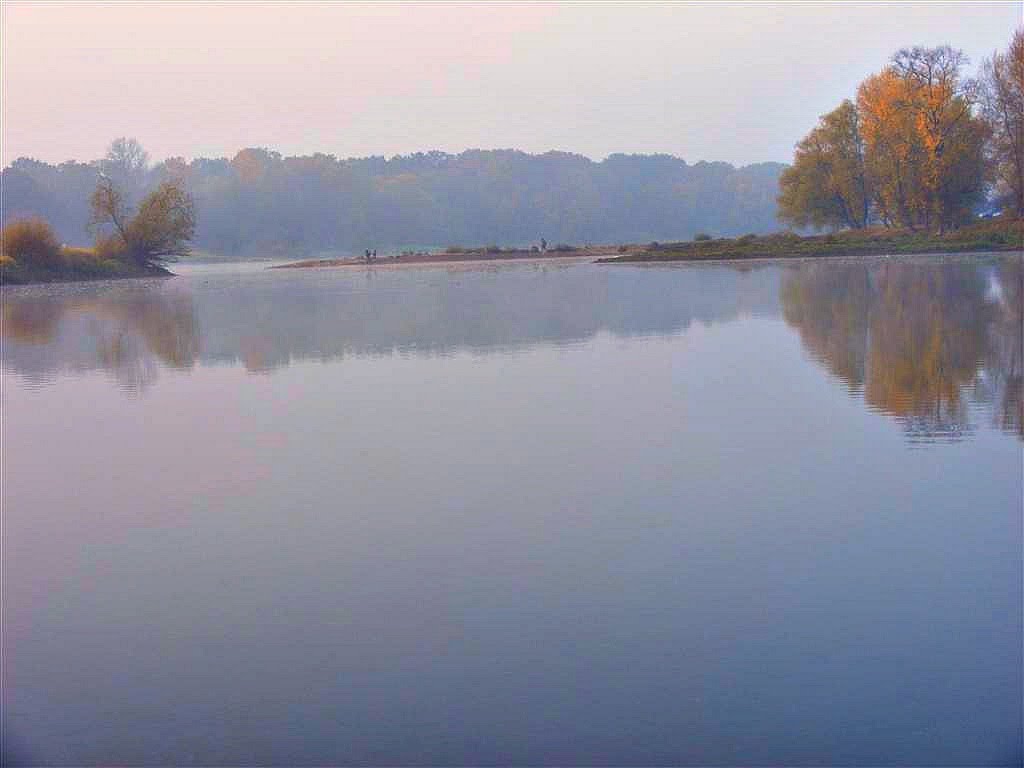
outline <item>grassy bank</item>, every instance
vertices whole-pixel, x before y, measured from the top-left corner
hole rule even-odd
[[[852,230],[831,234],[802,237],[793,233],[782,233],[767,235],[747,235],[736,238],[699,238],[692,241],[659,244],[655,242],[640,250],[616,257],[597,259],[598,263],[728,260],[776,258],[975,252],[1024,250],[1024,220],[1001,217],[975,223],[944,234],[877,228],[865,230]]]
[[[0,230],[0,285],[57,282],[157,276],[164,276],[172,274],[158,265],[142,265],[136,260],[128,257],[124,243],[113,237],[99,237],[95,248],[79,248],[60,245],[52,229],[43,219],[29,218],[10,222]]]
[[[21,260],[7,256],[0,256],[0,285],[13,285],[33,283],[96,280],[171,275],[168,270],[158,267],[140,267],[132,262],[113,258],[102,258],[91,249],[63,247],[55,257],[46,261]]]

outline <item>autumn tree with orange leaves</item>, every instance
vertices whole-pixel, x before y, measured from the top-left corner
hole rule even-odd
[[[870,224],[942,232],[968,222],[986,194],[992,171],[985,152],[994,129],[981,113],[978,96],[984,92],[977,81],[965,76],[966,55],[950,46],[901,48],[882,71],[867,78],[858,88],[855,102],[846,101],[836,110],[822,117],[815,129],[797,145],[794,163],[780,178],[779,218],[800,227],[861,228]],[[1011,69],[999,59],[1002,73]],[[1020,181],[1024,187],[1024,163]],[[1004,164],[1012,171],[1013,163]]]

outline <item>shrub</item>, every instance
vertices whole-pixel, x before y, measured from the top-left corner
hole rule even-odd
[[[501,247],[497,245],[490,245],[483,249],[486,254],[492,254],[501,253],[502,251]]]
[[[127,256],[127,247],[119,234],[114,233],[109,235],[101,235],[96,238],[95,249],[95,254],[99,259],[110,260],[125,260]]]
[[[13,221],[2,229],[2,255],[27,265],[40,265],[49,266],[59,262],[60,246],[53,231],[41,217]]]
[[[694,237],[694,241],[708,241],[712,240],[711,234],[703,233],[697,233]]]
[[[560,243],[549,249],[558,252],[572,252],[577,250],[577,248],[571,245],[563,243]]]
[[[71,247],[63,247],[60,253],[61,259],[65,266],[72,267],[78,267],[95,263],[99,261],[94,251],[85,248]]]

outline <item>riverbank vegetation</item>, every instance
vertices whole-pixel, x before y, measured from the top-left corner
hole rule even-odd
[[[1024,27],[1015,33],[1007,50],[982,63],[978,78],[967,77],[965,54],[948,46],[902,49],[894,54],[887,66],[861,83],[854,100],[848,99],[820,119],[818,125],[796,145],[794,163],[781,175],[778,202],[779,220],[802,230],[828,230],[828,234],[802,237],[792,232],[763,236],[752,234],[730,239],[698,235],[691,241],[649,246],[641,252],[621,257],[622,261],[696,260],[1014,250],[1024,249]]]
[[[164,181],[143,198],[137,207],[130,206],[128,193],[108,176],[102,175],[91,197],[92,216],[90,224],[96,238],[92,248],[73,247],[60,244],[54,231],[46,221],[37,217],[13,220],[0,230],[2,249],[0,257],[0,284],[170,275],[164,264],[187,254],[195,225],[194,203],[180,182],[173,180]]]
[[[846,99],[797,144],[793,163],[780,177],[779,219],[800,228],[829,229],[863,229],[874,227],[943,233],[974,221],[977,211],[988,206],[1024,217],[1024,27],[1015,33],[1007,51],[984,61],[977,79],[966,75],[967,56],[949,46],[902,49],[894,54],[887,66],[861,83],[853,100]]]
[[[880,226],[842,230],[837,232],[811,236],[801,236],[790,232],[759,236],[750,234],[737,238],[714,238],[672,243],[652,243],[640,251],[613,258],[598,259],[598,263],[629,262],[701,261],[775,258],[952,253],[1024,250],[1024,220],[1007,215],[980,221],[942,233]]]
[[[165,269],[140,269],[137,265],[122,258],[109,241],[104,239],[93,248],[80,248],[61,245],[49,225],[40,218],[15,220],[2,229],[2,254],[0,258],[0,284],[19,284],[41,282],[106,279],[171,274]]]

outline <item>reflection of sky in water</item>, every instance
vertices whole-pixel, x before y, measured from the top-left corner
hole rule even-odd
[[[629,338],[683,333],[693,323],[729,322],[746,314],[766,318],[782,315],[799,334],[809,354],[871,409],[901,420],[911,441],[959,440],[973,432],[972,412],[980,405],[992,406],[996,423],[1020,434],[1020,259],[1007,258],[975,263],[963,260],[835,262],[735,269],[729,267],[607,268],[571,260],[545,263],[267,272],[264,265],[197,265],[175,281],[20,289],[5,294],[4,368],[35,384],[51,382],[60,374],[105,369],[129,392],[156,382],[161,369],[192,370],[196,365],[239,364],[252,373],[266,373],[301,360],[331,361],[353,356],[400,354],[432,355],[505,353],[546,344],[582,344],[602,333]]]
[[[889,265],[873,262],[778,265],[744,272],[726,268],[516,267],[196,275],[156,283],[50,287],[4,292],[4,750],[18,760],[55,764],[1012,764],[1021,758],[1021,447],[1019,425],[1020,338],[1011,283],[1019,262]],[[908,450],[908,441],[945,439],[954,428],[961,437],[932,450]],[[1002,303],[985,287],[990,274],[1003,281]]]

